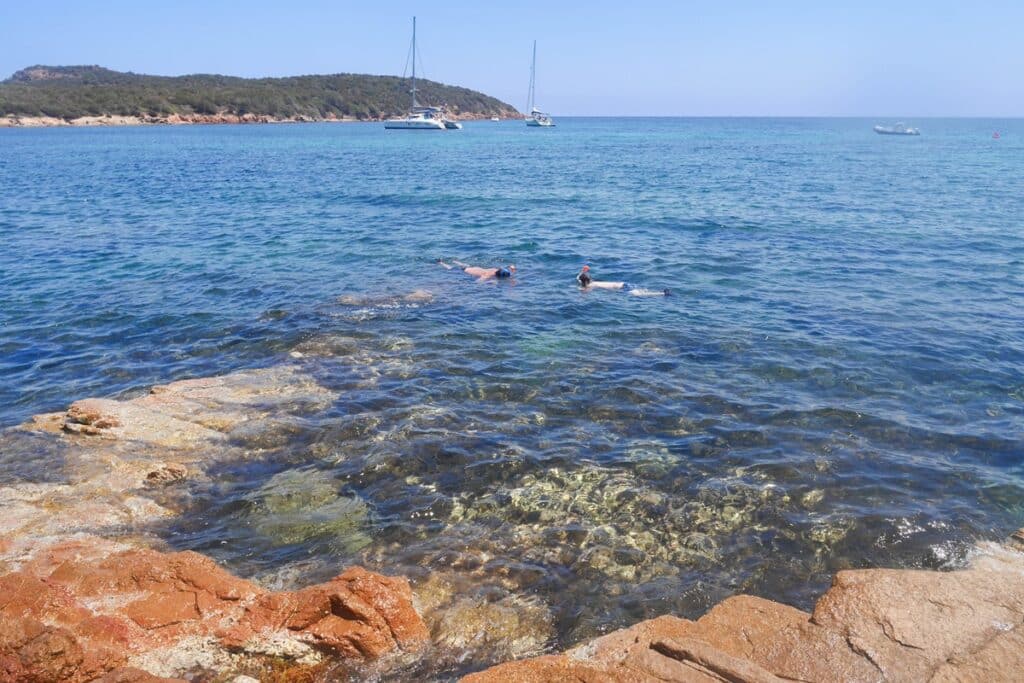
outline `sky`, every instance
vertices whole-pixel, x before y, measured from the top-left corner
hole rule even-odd
[[[98,64],[112,69],[162,75],[217,73],[250,77],[344,72],[401,75],[405,66],[413,14],[418,18],[420,69],[430,79],[477,89],[526,110],[532,40],[538,40],[537,103],[555,115],[750,116],[1024,116],[1024,1],[862,0],[855,2],[654,0],[567,2],[552,0],[389,2],[247,0],[243,2],[181,0],[169,3],[110,0],[101,2],[49,0],[35,3],[8,3],[0,13],[0,80],[28,65]]]

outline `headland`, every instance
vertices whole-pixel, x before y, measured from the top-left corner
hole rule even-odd
[[[216,75],[156,76],[114,71],[97,66],[36,66],[20,70],[0,83],[0,127],[91,126],[348,121],[378,121],[403,114],[407,106],[406,82],[398,77],[355,74],[312,75],[278,78],[244,78]],[[513,106],[471,89],[424,80],[417,83],[422,100],[444,107],[450,116],[460,120],[520,117]]]

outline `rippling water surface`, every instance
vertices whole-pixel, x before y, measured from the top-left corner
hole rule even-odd
[[[520,122],[470,123],[459,134],[401,134],[362,124],[0,131],[0,426],[88,395],[128,395],[156,382],[287,362],[296,354],[340,397],[329,411],[287,421],[257,445],[263,456],[228,466],[192,491],[191,511],[164,534],[175,547],[198,549],[267,583],[320,579],[350,561],[410,576],[426,596],[451,591],[516,616],[522,647],[512,652],[486,641],[464,659],[437,665],[450,673],[532,650],[557,647],[667,611],[692,617],[728,594],[751,591],[807,608],[835,570],[853,566],[949,566],[978,538],[998,538],[1024,523],[1024,122],[925,120],[921,138],[881,138],[857,120],[561,119],[555,130],[528,130]],[[673,290],[669,299],[576,290],[572,277],[584,261],[598,277]],[[484,285],[433,263],[439,257],[520,267],[516,281]]]

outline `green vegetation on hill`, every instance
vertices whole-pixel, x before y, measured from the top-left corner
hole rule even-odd
[[[409,106],[408,81],[399,77],[343,74],[250,79],[215,75],[191,75],[175,77],[152,76],[119,72],[96,66],[49,67],[35,66],[20,71],[0,84],[0,116],[44,116],[71,119],[83,116],[154,116],[208,114],[256,115],[277,118],[311,118],[354,117],[360,119],[375,119],[403,114]],[[417,82],[421,102],[437,106],[444,104],[459,115],[510,116],[516,111],[510,105],[476,91],[424,80]]]

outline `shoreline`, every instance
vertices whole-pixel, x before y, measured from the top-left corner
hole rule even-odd
[[[22,116],[12,115],[0,116],[0,128],[45,128],[68,127],[120,127],[143,126],[246,124],[328,123],[383,123],[387,117],[361,119],[352,117],[278,117],[250,114],[241,115],[231,114],[172,114],[156,116],[132,116],[114,115],[84,116],[71,119],[43,116]],[[490,120],[491,114],[467,114],[454,116],[453,120],[461,121]],[[498,116],[502,121],[514,119],[510,115]]]
[[[189,483],[214,478],[225,463],[265,456],[282,422],[328,409],[339,396],[319,383],[298,350],[288,361],[265,368],[153,386],[147,394],[127,400],[85,399],[0,433],[9,444],[50,461],[60,457],[59,479],[0,485],[0,585],[8,599],[0,604],[0,680],[42,680],[166,680],[200,670],[216,676],[269,674],[283,668],[324,680],[342,670],[400,676],[414,665],[458,660],[470,647],[497,648],[499,665],[467,676],[467,681],[641,680],[702,681],[1011,680],[1024,661],[1024,530],[1004,544],[980,543],[967,567],[948,572],[906,569],[841,570],[811,614],[772,600],[740,594],[724,599],[695,621],[666,614],[576,645],[563,654],[543,654],[547,640],[524,605],[507,603],[500,608],[467,602],[442,569],[417,583],[350,565],[327,582],[301,581],[284,591],[235,576],[201,553],[170,551],[159,529],[189,510]],[[306,475],[281,478],[270,509],[290,510],[302,490],[318,484]],[[360,511],[346,507],[345,529],[361,523]]]

